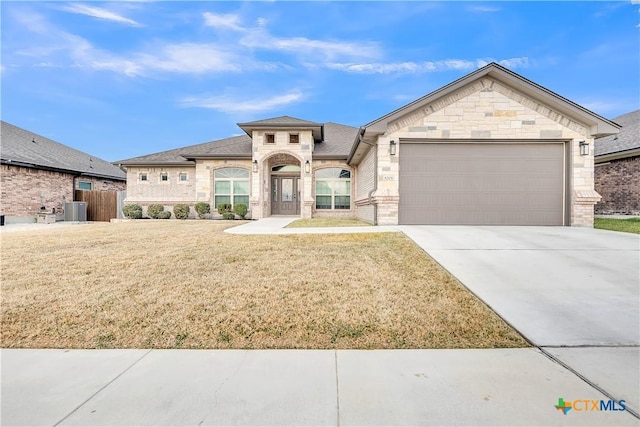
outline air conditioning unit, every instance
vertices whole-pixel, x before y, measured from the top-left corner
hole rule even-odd
[[[86,202],[65,202],[64,207],[64,221],[74,221],[85,222],[87,221],[86,206]]]

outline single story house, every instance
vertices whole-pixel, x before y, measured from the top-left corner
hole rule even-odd
[[[63,213],[64,203],[74,201],[74,190],[99,190],[120,191],[126,189],[126,174],[119,168],[108,162],[6,122],[1,121],[0,169],[1,188],[0,213],[4,215],[7,223],[16,222],[32,222],[36,214],[42,211]]]
[[[603,197],[595,206],[595,214],[627,214],[640,215],[640,109],[612,119],[623,127],[618,134],[595,139],[595,190]]]
[[[618,133],[620,126],[495,63],[491,63],[421,98],[359,128],[333,123],[314,122],[286,116],[238,124],[244,135],[129,159],[116,163],[127,169],[127,202],[146,206],[156,202],[170,208],[175,204],[211,203],[213,211],[219,203],[247,203],[252,219],[275,215],[293,215],[303,217],[354,217],[378,225],[411,224],[554,225],[593,226],[594,204],[601,198],[594,188],[594,138]]]

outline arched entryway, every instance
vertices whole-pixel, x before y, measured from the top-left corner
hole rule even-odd
[[[270,174],[269,178],[270,210],[270,215],[288,215],[295,216],[300,215],[302,199],[301,172],[301,165],[300,160],[293,156],[288,154],[278,154],[273,156],[269,159],[267,164],[269,168]]]

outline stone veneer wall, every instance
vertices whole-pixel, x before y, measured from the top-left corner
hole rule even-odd
[[[86,176],[78,176],[73,174],[7,165],[1,165],[0,171],[1,193],[0,213],[12,217],[30,218],[41,211],[41,207],[45,206],[45,211],[50,212],[54,207],[58,213],[62,213],[65,202],[73,201],[74,177],[76,182],[75,189],[78,189],[78,181],[88,181],[93,183],[93,190],[110,191],[120,191],[126,189],[126,183],[122,181],[112,180]]]
[[[595,189],[602,197],[601,201],[595,205],[595,212],[598,214],[632,214],[636,215],[640,214],[640,156],[629,158],[619,159],[608,162],[595,165]]]
[[[389,156],[389,142],[394,139],[397,143],[403,138],[440,140],[445,142],[449,139],[481,140],[567,140],[570,145],[570,166],[569,178],[573,188],[570,198],[570,225],[593,227],[593,206],[599,198],[593,187],[594,165],[593,154],[581,156],[579,150],[579,140],[588,142],[593,150],[593,140],[585,126],[489,78],[484,78],[465,87],[390,124],[386,133],[378,138],[378,190],[375,197],[378,208],[378,224],[398,224],[398,157],[402,155],[402,144],[398,143],[396,156]]]

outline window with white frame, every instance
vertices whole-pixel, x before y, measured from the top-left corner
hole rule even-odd
[[[143,182],[147,182],[148,180],[148,174],[146,173],[140,173],[139,176],[140,181]]]
[[[185,172],[181,172],[179,175],[179,182],[187,182],[188,180],[188,174]]]
[[[164,183],[168,182],[169,181],[169,177],[167,172],[161,172],[160,177],[160,181]]]
[[[81,190],[92,190],[92,182],[90,181],[79,181],[78,184],[78,189]]]
[[[225,203],[233,205],[242,203],[249,206],[249,171],[241,168],[225,168],[214,171],[214,207],[217,208],[220,204]]]
[[[326,168],[315,171],[315,195],[316,209],[323,210],[347,210],[351,208],[350,202],[351,198],[351,171],[340,168]]]

